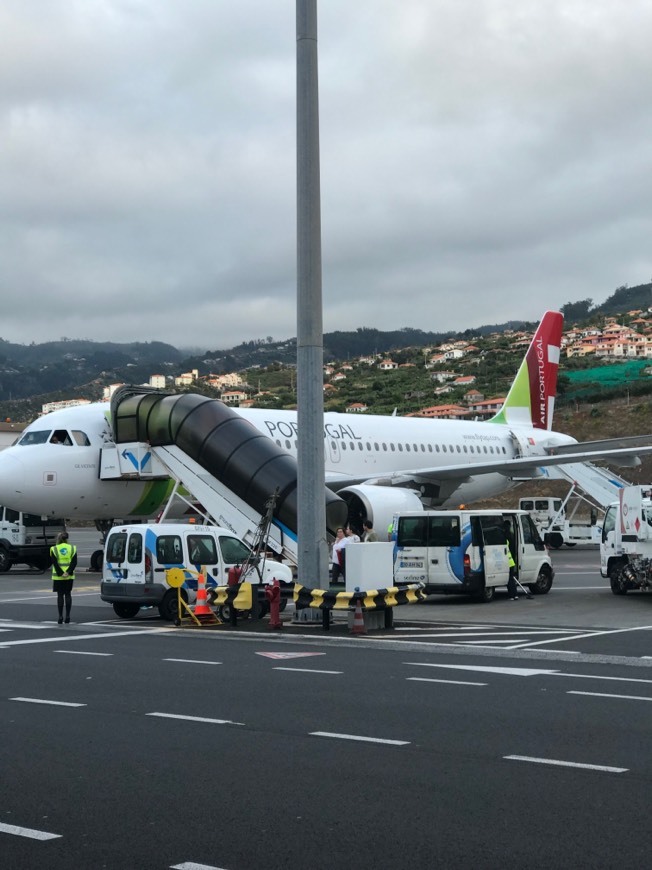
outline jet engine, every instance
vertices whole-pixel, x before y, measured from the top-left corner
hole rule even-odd
[[[409,511],[420,511],[424,509],[418,493],[414,490],[406,488],[365,484],[346,487],[338,491],[338,495],[347,503],[349,524],[355,529],[360,531],[364,520],[369,519],[373,524],[375,530],[381,541],[386,540],[388,527],[392,521],[394,514]]]

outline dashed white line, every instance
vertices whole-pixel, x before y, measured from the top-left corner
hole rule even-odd
[[[186,862],[179,864],[175,865],[171,865],[170,870],[223,870],[223,868],[219,868],[212,865],[208,865],[191,862]]]
[[[134,631],[121,631],[117,632],[73,635],[60,635],[44,638],[31,639],[0,642],[0,648],[5,648],[20,645],[26,645],[42,643],[64,642],[84,640],[100,640],[126,636],[134,636]],[[168,633],[177,629],[163,627],[163,628],[148,629],[138,632],[138,634],[155,634]]]
[[[617,773],[628,772],[627,768],[614,767],[601,765],[594,765],[583,763],[565,761],[553,759],[549,759],[516,755],[503,756],[507,760],[514,760],[532,763],[557,766],[593,770],[604,772]]]
[[[13,697],[8,700],[14,701],[28,703],[69,707],[83,707],[88,705],[81,703],[66,702],[46,699],[40,699],[24,697]]]
[[[440,683],[457,685],[480,686],[485,686],[488,684],[477,682],[448,680],[431,678],[409,677],[408,676],[407,681],[415,681],[433,683]]]
[[[163,661],[183,663],[199,664],[214,665],[220,665],[223,663],[218,661],[202,660],[192,660],[177,658],[164,658]]]
[[[297,668],[277,666],[272,669],[275,670],[296,672],[317,674],[334,675],[340,675],[344,672],[340,671],[330,670],[321,670],[305,668]]]
[[[652,701],[652,697],[640,696],[633,696],[613,694],[589,692],[577,691],[568,691],[567,694],[590,696],[597,697],[644,701]]]
[[[389,739],[375,738],[366,736],[329,732],[317,731],[315,732],[310,732],[310,736],[326,737],[331,738],[355,741],[375,743],[400,746],[409,745],[410,741],[404,741]]]
[[[0,823],[0,833],[4,833],[42,841],[60,838],[62,835],[47,832],[28,828]]]
[[[154,717],[187,721],[224,725],[245,725],[243,723],[227,720],[203,717],[199,717],[187,715],[160,713],[160,712],[146,713],[147,716]]]
[[[84,655],[88,656],[107,657],[111,657],[115,654],[111,653],[97,652],[84,651],[72,650],[54,650],[53,653],[65,654]]]
[[[555,670],[543,669],[490,666],[451,664],[439,664],[420,662],[405,662],[406,665],[413,666],[461,670],[491,673],[521,676],[550,675],[558,673]]]

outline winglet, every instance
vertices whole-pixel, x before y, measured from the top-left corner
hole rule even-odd
[[[526,426],[550,430],[552,426],[563,323],[563,315],[557,311],[546,311],[541,321],[504,403],[503,407],[489,422]]]

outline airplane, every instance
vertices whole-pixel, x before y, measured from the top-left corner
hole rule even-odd
[[[538,327],[501,410],[488,421],[438,420],[410,417],[324,413],[326,485],[347,501],[350,521],[357,523],[370,518],[381,535],[395,511],[454,507],[497,495],[525,479],[541,477],[546,467],[569,463],[585,463],[607,458],[622,466],[640,462],[638,456],[652,452],[651,437],[578,443],[573,437],[552,430],[563,321],[561,312],[546,311]],[[171,479],[100,479],[101,448],[115,447],[111,410],[105,401],[52,412],[35,419],[13,446],[0,452],[0,504],[46,517],[64,517],[69,520],[94,520],[99,530],[107,529],[114,519],[147,519],[159,516],[176,483]],[[296,457],[298,435],[296,411],[255,409],[227,409],[247,421],[282,450]],[[223,403],[196,396],[199,402]]]

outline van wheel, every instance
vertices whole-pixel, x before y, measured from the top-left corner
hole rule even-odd
[[[92,553],[90,560],[90,567],[91,571],[98,572],[102,572],[103,562],[103,550],[97,550]]]
[[[494,600],[495,594],[495,587],[489,587],[485,585],[481,591],[477,595],[478,600],[484,603],[488,603]]]
[[[176,590],[169,590],[164,596],[161,602],[158,606],[159,615],[164,620],[170,622],[174,621],[178,616],[178,603]]]
[[[529,588],[532,593],[541,595],[546,594],[550,591],[553,580],[550,571],[545,568],[541,568],[538,575],[537,579],[534,583],[529,584]]]
[[[140,606],[136,604],[123,602],[114,602],[113,607],[114,611],[117,616],[124,619],[134,618],[138,613],[140,609]]]
[[[12,565],[12,561],[7,551],[4,547],[0,547],[0,573],[6,573],[11,569]]]

